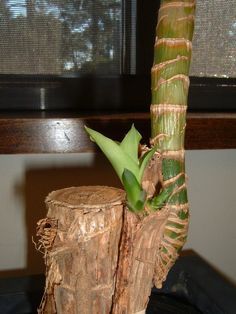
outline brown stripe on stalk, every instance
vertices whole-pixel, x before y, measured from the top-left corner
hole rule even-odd
[[[188,7],[187,8],[193,7],[195,6],[195,2],[194,0],[190,3],[189,3],[181,1],[173,2],[164,4],[160,7],[159,12],[160,12],[165,9],[172,7],[186,7],[184,8]]]
[[[178,80],[182,80],[186,86],[184,87],[188,88],[190,83],[189,81],[189,77],[185,75],[181,74],[178,74],[166,80],[162,78],[159,79],[157,83],[157,85],[154,89],[154,90],[158,90],[162,84],[167,84],[173,81]]]
[[[164,242],[163,245],[164,249],[160,254],[160,260],[158,261],[164,260],[166,256],[166,260],[170,262],[170,261],[174,261],[172,260],[177,257],[178,254],[175,247],[171,244],[167,242]],[[162,252],[166,250],[168,252]],[[162,269],[166,266],[162,267],[164,266],[161,267]],[[169,257],[171,256],[172,258]]]
[[[192,20],[190,21],[194,22],[194,16],[192,15],[188,15],[190,16],[178,18],[177,21]]]
[[[182,172],[177,175],[169,179],[164,181],[163,184],[164,187],[166,187],[177,181],[180,177],[185,176],[185,174],[186,173]]]
[[[165,44],[165,45],[173,47],[174,46],[178,46],[186,45],[187,51],[192,50],[192,42],[190,40],[183,38],[164,38],[158,39],[160,38],[156,37],[155,46],[156,47],[160,45]]]
[[[167,15],[163,15],[162,18],[161,16],[157,24],[157,29],[158,29],[161,23],[164,19],[168,17],[168,14],[165,14]]]
[[[178,249],[178,248],[182,247],[185,242],[185,238],[187,234],[188,228],[188,217],[184,219],[179,218],[178,213],[181,212],[181,206],[179,205],[184,205],[187,213],[189,209],[189,205],[190,204],[186,203],[184,204],[179,204],[175,210],[175,211],[170,212],[166,226],[165,231],[165,235],[163,239],[163,245],[164,247],[167,242],[169,245],[174,244],[174,249]],[[171,234],[172,236],[174,232],[175,236],[175,238],[171,237]]]
[[[170,64],[173,64],[179,61],[183,60],[187,61],[190,59],[186,56],[177,56],[177,58],[171,60],[167,60],[158,64],[154,64],[151,70],[151,72],[157,72],[162,69],[166,66]]]
[[[165,150],[161,153],[163,157],[171,159],[176,159],[175,156],[181,155],[181,159],[184,160],[184,157],[185,153],[184,149],[179,149],[181,150],[171,150],[165,151]],[[173,136],[172,134],[162,133],[157,134],[157,135],[150,139],[150,145],[153,146],[159,143],[165,139],[166,138],[170,138]],[[185,124],[180,132],[180,135],[183,135],[184,131],[185,133],[186,124],[185,122]],[[183,154],[183,158],[182,156]],[[158,118],[158,115],[157,116]]]
[[[169,216],[168,221],[166,225],[168,228],[172,228],[174,224],[175,229],[176,228],[178,229],[174,232],[181,234],[182,237],[183,235],[183,230],[186,230],[187,232],[188,225],[188,221],[187,219],[183,220],[181,220],[178,216],[177,212],[171,212]],[[177,225],[181,225],[183,227],[181,228],[177,228]],[[184,204],[187,205],[188,205],[188,203]]]
[[[153,114],[157,114],[159,115],[163,113],[170,112],[185,112],[187,110],[187,106],[185,105],[167,104],[152,104],[150,109]]]
[[[167,229],[172,232],[177,233],[180,231],[179,226],[178,228],[173,226],[169,224],[171,222],[168,222],[166,226],[166,230]],[[186,225],[184,224],[183,224],[184,226]],[[182,232],[182,229],[181,230]]]
[[[186,189],[187,185],[186,187],[186,183],[183,183],[183,184],[176,188],[174,190],[171,195],[172,196],[180,192],[181,190]],[[164,180],[163,184],[165,182]]]
[[[186,212],[187,212],[189,208],[189,204],[187,203],[183,203],[185,204],[167,204],[166,207],[168,207],[169,210],[174,211],[180,210]]]
[[[173,225],[171,224],[184,226],[186,225],[186,221],[184,220],[180,220],[176,213],[172,213],[172,217],[170,213],[170,215],[167,225]],[[178,233],[180,230],[181,229],[178,229]]]
[[[194,16],[191,14],[185,17],[181,17],[176,19],[177,22],[187,21],[187,20],[191,23],[195,22],[194,21]],[[165,14],[167,15],[163,15],[160,19],[158,23],[157,28],[159,28],[162,23],[167,19],[169,19],[169,15]]]
[[[173,238],[169,237],[171,236],[166,236],[164,239],[165,243],[167,243],[167,242],[171,245],[175,246],[176,247],[181,247],[183,246],[183,242],[181,237],[180,241],[178,238],[179,237]],[[180,236],[182,237],[182,236],[182,234],[178,235]],[[165,230],[166,231],[167,231],[167,226]],[[168,232],[164,232],[166,233]]]
[[[166,158],[177,160],[183,161],[185,157],[185,153],[184,149],[182,149],[180,150],[166,151],[162,152],[162,157],[168,159]]]

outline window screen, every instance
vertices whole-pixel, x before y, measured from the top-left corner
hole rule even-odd
[[[0,0],[0,74],[29,74],[33,75],[44,74],[56,75],[77,74],[105,74],[136,73],[136,24],[135,9],[137,1],[133,0]],[[236,9],[235,0],[227,0],[222,4],[221,0],[201,0],[197,3],[195,30],[193,44],[193,55],[190,75],[200,77],[236,77]],[[139,26],[145,30],[146,23]],[[124,64],[130,71],[124,71]],[[144,8],[148,11],[148,1]],[[147,74],[151,73],[148,66]],[[149,14],[156,14],[152,10]],[[153,47],[149,47],[152,52]]]
[[[0,0],[0,74],[42,74],[61,75],[69,73],[85,74],[90,73],[112,74],[119,73],[121,65],[122,17],[122,0]]]
[[[229,77],[236,78],[236,4],[235,0],[229,0],[225,1],[219,0],[201,0],[196,2],[197,6],[194,38],[193,43],[193,54],[191,70],[191,76],[218,77]]]

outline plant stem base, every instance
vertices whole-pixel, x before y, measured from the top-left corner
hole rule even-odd
[[[160,242],[167,217],[165,210],[151,214],[142,218],[127,210],[124,204],[125,195],[122,190],[104,186],[74,187],[51,192],[46,200],[48,210],[47,217],[38,222],[37,233],[39,237],[38,249],[43,250],[46,267],[46,282],[44,295],[37,313],[63,314],[67,313],[74,314],[131,314],[144,313],[147,305],[153,282],[156,261],[158,257]]]

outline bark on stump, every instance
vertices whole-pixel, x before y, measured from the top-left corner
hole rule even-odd
[[[155,272],[156,271],[155,265],[159,255],[160,244],[164,228],[167,218],[167,211],[164,207],[163,210],[158,212],[153,213],[141,218],[135,215],[126,209],[125,208],[123,225],[121,237],[120,251],[118,264],[116,286],[114,298],[112,314],[140,314],[145,312],[153,284],[153,280],[156,275]]]
[[[125,193],[121,190],[109,187],[92,186],[88,187],[74,187],[51,192],[45,201],[48,209],[47,217],[38,222],[37,233],[39,237],[38,248],[44,251],[46,270],[46,282],[44,295],[37,313],[52,314],[133,314],[145,310],[153,283],[156,261],[158,257],[160,242],[168,212],[164,209],[144,217],[140,217],[128,211],[124,204]]]

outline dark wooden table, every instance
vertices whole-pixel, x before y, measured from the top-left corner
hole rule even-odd
[[[7,154],[30,153],[56,153],[87,152],[96,149],[94,145],[89,139],[84,130],[84,125],[91,127],[114,139],[119,140],[121,139],[133,123],[143,136],[143,141],[147,143],[150,135],[150,128],[149,113],[104,114],[100,115],[67,113],[68,114],[56,113],[34,113],[8,114],[0,113],[0,132],[1,136],[0,143],[0,154]],[[186,141],[186,149],[231,149],[236,148],[236,113],[188,113],[187,118]]]

